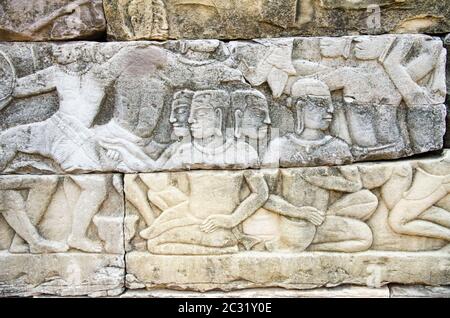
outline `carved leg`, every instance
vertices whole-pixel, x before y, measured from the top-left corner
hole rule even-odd
[[[86,252],[99,253],[102,251],[102,245],[98,242],[94,242],[86,237],[86,233],[94,215],[97,213],[101,205],[105,200],[107,195],[106,182],[106,176],[95,176],[91,175],[89,176],[73,176],[69,177],[81,188],[81,193],[74,207],[73,216],[72,231],[68,239],[68,244],[72,247]]]
[[[450,241],[450,228],[446,225],[450,224],[450,213],[442,209],[432,206],[435,204],[448,194],[447,193],[443,186],[430,195],[420,200],[408,199],[404,198],[397,203],[394,208],[390,211],[388,220],[391,228],[397,233],[402,234],[416,236],[422,236],[447,240]]]
[[[202,221],[198,219],[192,217],[189,213],[189,206],[187,202],[184,202],[165,211],[156,219],[150,227],[140,232],[140,236],[146,239],[151,239],[155,238],[165,232],[174,228],[178,228],[196,224],[200,224]]]
[[[353,218],[358,220],[365,221],[369,219],[375,211],[378,205],[378,199],[371,191],[367,190],[362,190],[355,193],[345,195],[329,207],[327,214],[330,215],[335,215],[344,217]]]
[[[308,250],[313,251],[342,252],[359,252],[367,250],[371,247],[373,239],[372,232],[368,225],[361,221],[355,219],[337,216],[327,216],[325,222],[317,228],[316,236]]]
[[[135,206],[138,211],[144,220],[147,226],[150,226],[154,221],[156,216],[148,201],[146,192],[141,189],[137,183],[136,180],[138,176],[136,175],[125,175],[125,186],[124,190],[128,201]]]
[[[35,226],[40,222],[50,203],[53,195],[56,190],[58,182],[58,176],[46,176],[41,178],[28,177],[24,177],[24,181],[22,182],[22,186],[29,187],[29,192],[26,207],[27,214],[32,224]],[[13,239],[10,249],[11,252],[16,252],[20,253],[26,251],[28,248],[25,243],[25,242],[20,236],[16,234]]]
[[[3,195],[4,204],[6,208],[3,212],[3,216],[8,223],[29,245],[31,253],[47,253],[64,252],[68,250],[68,246],[64,244],[57,242],[46,240],[42,238],[28,217],[25,208],[25,202],[20,194],[13,190],[2,191]]]
[[[212,233],[205,233],[200,230],[198,225],[185,226],[187,227],[178,228],[167,231],[160,236],[147,242],[147,246],[149,251],[154,254],[177,255],[217,255],[238,252],[237,241],[233,234],[228,230],[220,229]]]

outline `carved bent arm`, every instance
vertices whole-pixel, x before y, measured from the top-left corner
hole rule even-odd
[[[231,216],[232,218],[232,225],[237,226],[263,206],[267,200],[269,196],[269,191],[268,186],[262,174],[256,172],[244,173],[245,179],[251,192],[251,193],[236,209]]]
[[[318,79],[326,83],[330,90],[331,91],[339,90],[345,88],[347,84],[347,81],[350,77],[350,79],[354,78],[354,71],[347,67],[344,67],[328,73],[322,73],[317,75]]]
[[[266,202],[263,207],[268,210],[283,216],[295,218],[299,218],[307,220],[306,218],[302,217],[302,216],[299,212],[299,208],[290,203],[282,197],[277,195],[271,194]]]
[[[388,56],[383,62],[384,67],[387,73],[399,91],[403,98],[403,99],[408,106],[412,106],[418,104],[428,104],[428,99],[425,90],[419,85],[415,81],[408,71],[407,67],[401,64],[406,54],[410,49],[411,43],[405,40],[400,40]],[[414,76],[420,77],[420,73]]]
[[[54,77],[55,70],[55,66],[53,66],[40,71],[35,73],[18,79],[13,93],[13,97],[17,98],[21,98],[43,94],[52,91],[56,88],[56,85]]]
[[[351,167],[347,167],[339,168],[340,175],[314,175],[310,176],[306,175],[304,177],[305,180],[321,188],[335,191],[352,193],[361,190],[363,185],[362,184],[361,176],[357,168],[358,167]]]

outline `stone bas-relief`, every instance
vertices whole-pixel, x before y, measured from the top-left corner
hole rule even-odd
[[[150,288],[172,287],[200,290],[220,289],[225,290],[253,287],[266,287],[307,288],[353,284],[379,287],[388,283],[443,285],[450,284],[449,250],[450,246],[450,212],[449,199],[450,153],[446,151],[442,157],[386,163],[371,163],[334,167],[321,167],[232,171],[200,171],[125,175],[127,284],[129,288]]]
[[[0,49],[1,84],[0,89],[0,169],[2,173],[32,173],[139,172],[172,171],[198,169],[238,169],[268,167],[295,167],[344,164],[357,161],[399,158],[442,148],[445,125],[445,50],[440,39],[419,35],[329,38],[293,38],[224,43],[217,40],[117,43],[27,44],[1,44]]]
[[[33,1],[21,0],[5,0],[0,3],[0,41],[45,41],[100,38],[106,32],[106,23],[103,8],[102,0],[37,0]]]
[[[35,175],[19,176],[0,176],[0,294],[4,296],[46,294],[69,295],[103,294],[105,295],[119,293],[123,288],[124,267],[123,222],[124,215],[123,196],[123,181],[120,175],[98,175],[39,176]]]
[[[305,0],[220,0],[104,0],[105,15],[108,22],[108,35],[111,39],[118,40],[204,38],[233,39],[245,39],[302,35],[315,36],[339,36],[351,34],[419,33],[447,33],[450,29],[449,23],[450,11],[444,2],[437,0],[422,1],[418,0],[406,1],[397,1]]]

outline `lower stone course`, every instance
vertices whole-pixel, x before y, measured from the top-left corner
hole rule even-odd
[[[450,285],[450,253],[446,251],[411,253],[369,251],[355,254],[335,253],[322,253],[278,254],[252,252],[232,255],[218,256],[158,256],[145,253],[133,252],[126,255],[127,267],[127,287],[131,289],[147,287],[149,289],[171,288],[201,291],[217,290],[226,291],[262,287],[279,287],[293,289],[308,289],[322,287],[332,287],[343,284],[365,285],[371,287],[380,287],[389,283],[437,285]]]
[[[21,254],[9,254],[2,252],[0,256],[0,297],[19,296],[51,295],[66,296],[76,296],[87,295],[95,297],[100,296],[111,296],[118,295],[124,291],[123,285],[125,272],[123,255],[89,254],[78,253],[33,255]]]

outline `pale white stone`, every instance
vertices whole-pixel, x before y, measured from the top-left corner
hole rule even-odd
[[[0,177],[0,294],[6,296],[23,296],[43,294],[70,295],[85,295],[98,292],[114,294],[114,290],[122,290],[125,272],[123,223],[124,217],[123,192],[115,187],[122,183],[120,175],[78,175],[54,176],[10,175]]]

